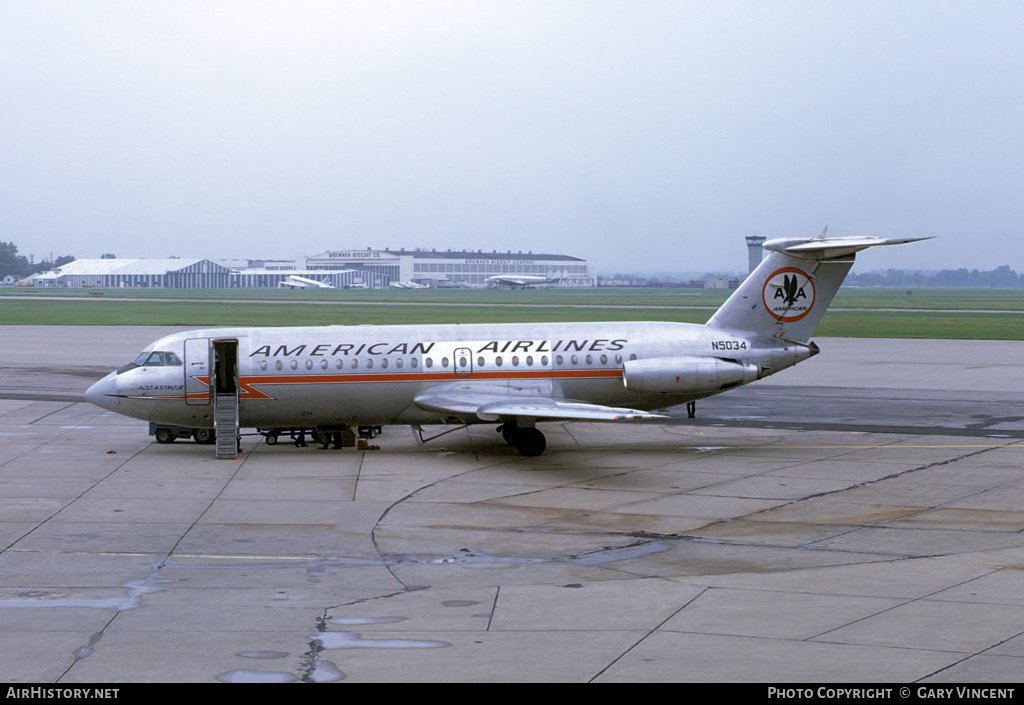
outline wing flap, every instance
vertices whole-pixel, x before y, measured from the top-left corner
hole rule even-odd
[[[612,407],[576,401],[536,397],[505,396],[452,392],[446,393],[425,393],[417,396],[414,400],[417,405],[425,409],[464,416],[473,415],[484,421],[495,421],[507,416],[586,421],[615,421],[624,422],[669,420],[668,415],[625,408]]]

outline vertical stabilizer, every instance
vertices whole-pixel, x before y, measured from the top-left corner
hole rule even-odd
[[[888,239],[869,237],[845,238],[826,238],[824,234],[816,239],[775,239],[763,244],[769,254],[720,308],[707,323],[709,327],[760,334],[800,342],[807,342],[854,262],[855,253],[870,246],[906,243],[929,238]]]

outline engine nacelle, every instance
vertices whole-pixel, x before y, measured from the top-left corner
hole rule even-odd
[[[694,392],[715,392],[757,380],[761,375],[761,367],[755,364],[735,362],[711,357],[675,357],[628,360],[623,364],[623,377],[626,388],[632,391],[670,394]]]

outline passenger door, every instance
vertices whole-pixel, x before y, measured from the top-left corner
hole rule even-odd
[[[212,394],[210,358],[211,349],[209,338],[193,338],[184,340],[184,387],[186,398],[186,403],[192,405],[207,405],[211,403]]]

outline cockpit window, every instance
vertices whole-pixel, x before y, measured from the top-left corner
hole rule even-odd
[[[181,359],[172,353],[164,353],[160,350],[156,350],[143,364],[147,367],[181,367]]]
[[[144,364],[147,366],[182,366],[182,361],[174,352],[154,351]]]
[[[151,351],[144,351],[137,356],[134,360],[120,367],[116,370],[116,374],[120,375],[131,370],[142,366],[151,354]]]
[[[183,366],[182,359],[173,352],[165,351],[144,351],[137,356],[132,362],[116,370],[119,374],[141,366]]]

